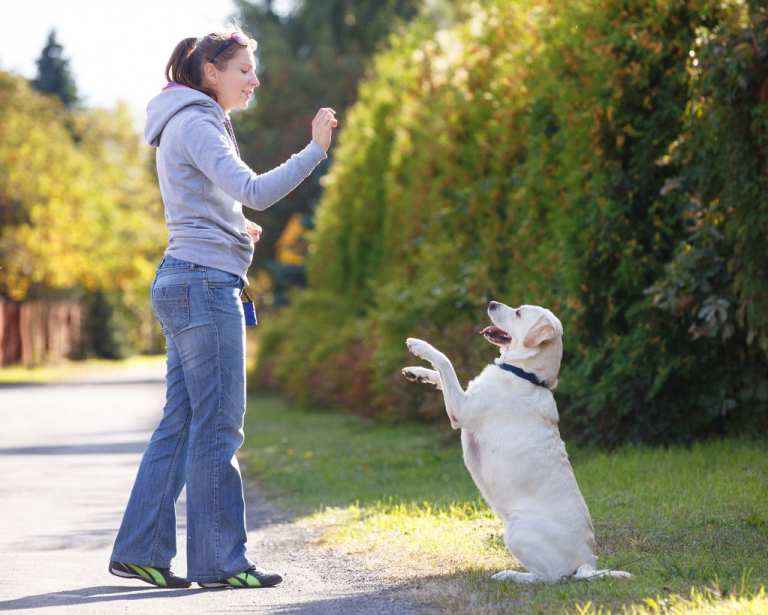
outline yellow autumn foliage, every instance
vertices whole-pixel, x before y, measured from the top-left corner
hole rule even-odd
[[[134,129],[128,108],[120,103],[115,109],[78,109],[67,112],[58,99],[36,92],[24,78],[0,72],[0,265],[0,294],[18,302],[33,294],[76,288],[121,292],[128,305],[142,302],[165,242],[162,202],[153,174],[150,150]]]

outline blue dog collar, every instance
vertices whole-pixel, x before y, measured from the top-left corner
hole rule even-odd
[[[548,385],[544,381],[539,380],[537,376],[512,365],[503,363],[505,364],[497,364],[498,367],[534,384],[549,389]]]

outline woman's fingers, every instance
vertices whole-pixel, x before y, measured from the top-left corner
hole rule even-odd
[[[312,123],[316,125],[330,124],[335,127],[338,124],[334,117],[335,111],[329,108],[323,108],[318,111]]]
[[[321,108],[316,115],[312,123],[313,140],[317,142],[327,151],[331,142],[331,129],[336,127],[338,123],[334,116],[336,112],[330,108]]]
[[[247,219],[246,220],[246,232],[250,235],[254,242],[254,243],[258,242],[262,233],[262,228],[257,224]]]

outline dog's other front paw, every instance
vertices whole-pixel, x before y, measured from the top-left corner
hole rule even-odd
[[[407,338],[406,344],[410,352],[417,356],[426,360],[429,360],[436,355],[438,351],[428,343],[415,338]]]
[[[403,375],[408,379],[414,382],[425,383],[429,383],[434,385],[439,389],[441,388],[440,383],[440,377],[438,372],[421,367],[407,367],[402,370]]]
[[[419,375],[419,370],[424,368],[412,367],[407,367],[402,369],[402,374],[409,380],[413,382],[423,382],[423,376]]]

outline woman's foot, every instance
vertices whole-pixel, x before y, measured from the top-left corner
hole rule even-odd
[[[252,567],[241,573],[232,577],[218,581],[212,582],[199,582],[198,584],[204,588],[220,588],[224,587],[239,588],[268,587],[276,585],[282,581],[282,577],[278,573],[259,570],[254,565]]]
[[[121,578],[136,579],[141,580],[157,587],[170,588],[188,588],[192,584],[185,578],[179,577],[173,574],[169,568],[160,568],[148,566],[141,566],[114,561],[110,561],[108,570],[112,574]]]

